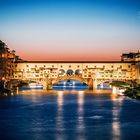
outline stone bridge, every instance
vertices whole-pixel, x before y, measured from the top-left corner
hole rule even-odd
[[[138,75],[139,71],[136,68],[136,67],[135,63],[131,62],[114,61],[108,62],[103,61],[101,62],[64,62],[66,61],[61,62],[55,61],[56,62],[42,61],[43,62],[37,61],[24,61],[26,62],[17,63],[16,65],[16,69],[14,73],[14,79],[29,80],[38,82],[43,83],[44,87],[47,87],[48,85],[52,85],[59,82],[59,81],[66,80],[78,80],[82,82],[87,84],[88,86],[92,88],[96,88],[98,84],[105,82],[119,81],[123,81],[138,80]]]
[[[43,85],[44,89],[51,89],[52,86],[59,83],[60,81],[71,80],[77,80],[83,83],[84,83],[89,86],[90,89],[97,88],[97,84],[98,85],[105,82],[111,83],[113,81],[109,79],[107,80],[95,79],[94,77],[92,78],[83,78],[82,76],[72,75],[70,76],[60,76],[56,78],[51,78],[37,79],[36,80],[32,79],[32,81],[40,83],[44,84]]]

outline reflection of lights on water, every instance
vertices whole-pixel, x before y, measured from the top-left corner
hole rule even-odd
[[[84,102],[84,91],[79,91],[78,94],[78,123],[77,130],[79,133],[83,133],[85,130],[84,118],[83,113],[84,115],[84,110],[83,106]],[[79,139],[84,140],[85,138],[83,136],[79,135],[78,138]]]
[[[66,81],[63,82],[63,87],[66,87]]]
[[[119,140],[120,134],[120,125],[118,121],[113,121],[112,126],[113,136],[113,140]]]
[[[111,99],[112,100],[116,100],[117,98],[117,87],[113,86],[112,90]]]
[[[120,98],[113,102],[112,117],[113,117],[112,122],[112,135],[113,133],[112,137],[113,135],[113,140],[119,140],[121,136],[120,125],[120,113],[123,101],[124,98],[120,97],[122,98]]]
[[[67,86],[67,81],[63,81],[63,87],[65,87],[70,86],[75,87],[75,81],[70,82],[69,81]]]
[[[57,96],[58,94],[57,99],[57,103],[58,107],[57,111],[56,124],[56,129],[61,132],[61,130],[62,130],[64,126],[63,125],[64,121],[63,123],[63,102],[64,92],[62,91],[58,91]],[[56,134],[56,139],[58,140],[62,140],[65,138],[61,135],[59,135],[59,132],[57,136]]]
[[[124,89],[120,89],[116,87],[113,87],[112,92],[112,94],[121,95],[123,95],[123,92],[126,90]]]
[[[80,108],[83,104],[84,102],[84,91],[79,91],[78,94],[78,104]],[[82,108],[83,110],[83,107]]]
[[[63,91],[58,91],[58,98],[57,99],[58,107],[61,107],[63,104]]]
[[[117,87],[113,86],[112,93],[115,94],[117,93]]]
[[[119,119],[120,115],[120,112],[123,100],[123,97],[118,98],[118,96],[120,92],[119,88],[113,86],[111,97],[111,98],[113,101],[112,118],[113,116],[112,123],[112,136],[113,138],[111,139],[115,140],[119,140],[121,136],[120,125],[120,119],[119,121],[120,117]]]
[[[34,102],[38,102],[38,98],[37,93],[35,90],[31,90],[31,93],[30,93],[32,101]]]
[[[112,101],[117,99],[118,95],[114,94],[111,94],[111,99]]]
[[[73,87],[75,87],[75,81],[73,81],[72,84]]]
[[[19,87],[17,87],[16,92],[16,94],[19,94]]]

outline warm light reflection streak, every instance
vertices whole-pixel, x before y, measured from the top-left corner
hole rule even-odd
[[[58,140],[63,140],[64,138],[65,137],[60,134],[63,130],[64,129],[63,122],[64,124],[63,119],[63,99],[64,95],[63,91],[58,91],[57,102],[57,111],[56,124],[56,128],[59,133],[57,133],[56,138]]]
[[[116,96],[113,98],[113,103],[112,116],[113,120],[112,118],[112,140],[120,140],[121,138],[120,123],[120,113],[123,101],[123,97],[119,98]]]
[[[82,135],[80,135],[83,134],[85,130],[84,117],[84,110],[83,106],[84,102],[84,91],[79,91],[78,94],[78,122],[77,131],[81,134],[79,135],[78,134],[78,139],[83,140],[86,138]]]

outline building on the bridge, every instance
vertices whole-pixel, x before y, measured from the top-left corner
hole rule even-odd
[[[17,79],[29,80],[36,81],[44,81],[47,79],[52,79],[52,81],[59,78],[66,76],[70,76],[74,75],[76,77],[80,77],[86,80],[86,81],[95,80],[96,78],[96,82],[99,84],[101,82],[116,80],[120,80],[124,81],[131,80],[136,80],[136,64],[131,62],[116,61],[104,62],[58,62],[30,61],[24,61],[26,62],[21,62],[16,64],[16,70],[14,74],[14,78]]]
[[[131,80],[140,82],[140,62],[139,60],[140,56],[140,52],[136,53],[122,54],[121,61],[95,61],[85,62],[84,60],[83,62],[77,61],[70,62],[69,60],[68,62],[62,61],[22,61],[15,63],[15,66],[14,79],[18,79],[36,81],[42,81],[42,82],[47,80],[50,79],[54,81],[57,79],[62,79],[62,77],[67,78],[65,77],[70,77],[74,78],[81,77],[85,81],[89,82],[90,80],[95,81],[95,79],[97,84],[98,84],[102,82],[109,81],[117,80],[122,81],[131,81]]]

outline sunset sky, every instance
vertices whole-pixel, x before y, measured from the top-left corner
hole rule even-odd
[[[14,49],[18,55],[22,58],[26,60],[89,60],[119,60],[122,53],[126,53],[140,50],[140,0],[0,0],[0,39],[6,43],[10,49]]]

